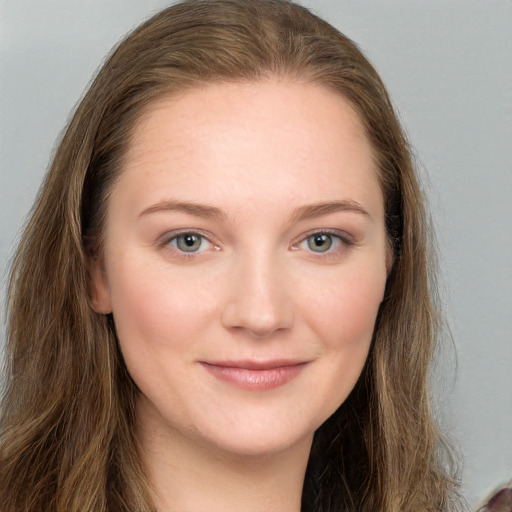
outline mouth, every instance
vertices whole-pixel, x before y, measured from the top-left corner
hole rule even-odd
[[[212,375],[217,379],[239,388],[247,390],[260,391],[273,389],[284,385],[299,375],[309,362],[282,360],[275,360],[273,361],[230,361],[208,362],[201,362],[202,366]]]

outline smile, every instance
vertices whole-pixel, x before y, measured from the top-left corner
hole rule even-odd
[[[211,374],[218,379],[241,389],[257,391],[268,390],[276,388],[285,384],[297,376],[305,367],[309,363],[303,362],[283,362],[279,361],[262,363],[248,361],[230,362],[201,362],[202,366]]]

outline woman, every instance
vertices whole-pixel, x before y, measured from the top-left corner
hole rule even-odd
[[[443,441],[433,421],[429,403],[428,370],[435,344],[436,316],[428,265],[426,221],[408,147],[380,78],[352,42],[301,7],[281,0],[186,1],[159,13],[128,36],[111,55],[78,108],[60,144],[14,261],[10,289],[7,387],[1,405],[1,500],[6,511],[339,510],[395,511],[456,510],[454,481],[445,468]]]

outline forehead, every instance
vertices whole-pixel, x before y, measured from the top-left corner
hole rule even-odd
[[[201,188],[210,200],[224,187],[243,183],[245,199],[250,199],[249,191],[273,194],[278,190],[284,195],[291,190],[302,191],[307,195],[335,195],[341,193],[339,188],[353,189],[364,198],[368,183],[377,181],[372,151],[359,118],[352,107],[340,94],[325,87],[304,83],[270,80],[256,83],[239,82],[215,84],[189,90],[181,94],[164,97],[150,104],[135,125],[131,142],[125,158],[120,182],[136,178],[145,184],[158,179],[161,195],[177,190],[181,195],[192,194],[192,187]],[[143,193],[141,186],[133,188],[139,195]],[[242,190],[236,187],[231,189],[231,195]]]
[[[174,130],[186,136],[195,135],[199,138],[207,129],[212,136],[212,127],[220,130],[229,126],[234,129],[238,127],[248,128],[252,123],[254,132],[259,128],[276,128],[280,130],[286,126],[289,138],[295,137],[299,138],[304,129],[309,130],[308,139],[314,130],[318,136],[322,136],[321,129],[335,129],[339,137],[367,140],[359,115],[349,102],[339,92],[321,85],[305,82],[280,80],[276,78],[253,82],[225,82],[208,84],[190,88],[178,93],[166,95],[150,103],[143,111],[136,122],[132,134],[130,149],[141,149],[154,139],[155,130],[164,135],[163,130],[170,132]],[[131,150],[130,158],[136,157]],[[173,115],[168,115],[171,108]]]

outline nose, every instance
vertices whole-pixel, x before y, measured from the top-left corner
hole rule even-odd
[[[294,312],[288,289],[286,274],[280,266],[270,258],[254,256],[246,259],[241,259],[234,263],[229,278],[227,298],[222,314],[222,323],[226,328],[244,331],[256,338],[266,338],[279,331],[288,329],[293,325]]]

